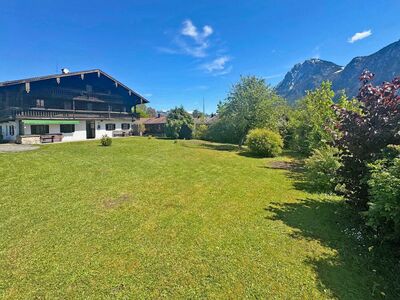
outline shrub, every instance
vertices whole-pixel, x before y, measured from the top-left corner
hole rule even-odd
[[[326,146],[319,149],[315,149],[312,155],[305,162],[305,173],[307,180],[308,185],[314,190],[320,192],[330,193],[335,191],[335,188],[339,181],[337,176],[337,172],[341,164],[339,160],[339,151],[337,148]]]
[[[368,165],[371,171],[370,181],[369,179],[368,181],[370,200],[368,204],[369,209],[365,214],[367,220],[367,224],[377,231],[380,236],[386,239],[397,241],[400,241],[400,146],[393,146],[391,145],[386,148],[384,152],[384,158]]]
[[[400,78],[395,79],[391,82],[386,82],[378,86],[373,86],[370,82],[374,76],[370,71],[364,71],[360,78],[362,84],[357,98],[361,103],[361,111],[350,110],[345,107],[337,107],[336,111],[340,121],[338,124],[339,133],[336,138],[336,143],[342,153],[342,161],[343,165],[339,171],[342,181],[345,186],[346,191],[345,195],[354,205],[363,210],[368,209],[368,181],[370,177],[370,170],[367,165],[382,158],[382,151],[388,144],[400,144],[400,116],[399,112],[400,102],[399,89],[400,91]]]
[[[247,136],[246,143],[250,150],[254,153],[261,156],[269,157],[273,157],[281,154],[283,146],[283,142],[282,138],[279,134],[269,130],[265,129],[252,129]]]
[[[287,133],[287,141],[291,149],[308,156],[312,154],[313,149],[317,149],[333,141],[334,121],[336,117],[335,112],[332,107],[335,93],[333,92],[331,83],[327,81],[322,83],[320,87],[311,91],[307,91],[306,96],[299,101],[296,106],[295,109],[290,112]]]
[[[142,123],[134,123],[132,127],[132,131],[134,135],[138,135],[142,136],[145,131],[145,125]]]
[[[170,111],[167,117],[166,134],[167,137],[175,139],[179,138],[180,139],[191,139],[192,135],[193,119],[189,113],[185,111],[183,107],[176,107]]]
[[[179,133],[179,138],[182,139],[191,139],[192,137],[192,127],[188,125],[190,124],[184,123],[183,123],[180,128]]]
[[[240,140],[239,136],[236,134],[234,126],[232,121],[227,118],[222,118],[211,124],[208,129],[206,134],[205,139],[210,141],[222,143],[228,143],[237,144],[241,141]]]
[[[195,126],[194,138],[197,139],[205,139],[208,130],[208,126],[203,124],[202,124]]]
[[[166,136],[170,138],[175,139],[179,138],[179,132],[182,125],[180,121],[176,120],[168,120],[165,129]]]
[[[102,146],[111,146],[112,142],[112,138],[106,135],[103,135],[100,141]]]
[[[240,147],[244,143],[249,130],[257,128],[269,128],[277,132],[281,130],[286,123],[286,116],[287,104],[285,100],[277,94],[274,88],[265,83],[265,79],[253,76],[242,76],[238,82],[232,86],[225,100],[218,105],[218,113],[220,117],[220,122],[228,121],[233,130]]]

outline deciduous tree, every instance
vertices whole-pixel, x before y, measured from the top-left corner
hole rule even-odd
[[[336,141],[342,153],[342,160],[343,166],[338,170],[341,176],[346,189],[346,196],[351,202],[364,209],[367,208],[369,171],[367,165],[381,157],[383,149],[390,144],[400,144],[400,98],[399,94],[400,86],[400,78],[396,78],[391,82],[385,82],[378,86],[374,86],[370,83],[374,76],[370,71],[364,71],[360,78],[362,84],[357,98],[361,103],[361,111],[350,110],[343,107],[336,107],[336,111],[339,117],[338,128],[340,132],[336,139]]]
[[[284,127],[286,107],[286,102],[279,96],[275,92],[271,87],[266,84],[264,79],[253,76],[241,77],[240,81],[233,86],[224,102],[219,105],[218,112],[222,122],[225,120],[232,125],[235,133],[238,138],[240,147],[244,143],[246,136],[251,129],[258,128],[267,128],[274,131],[278,131]]]

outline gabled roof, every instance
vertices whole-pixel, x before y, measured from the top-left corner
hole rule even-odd
[[[194,119],[194,123],[199,125],[202,124],[209,125],[217,121],[218,119],[218,115],[213,115],[213,116],[202,118],[203,117],[195,118]]]
[[[95,73],[100,74],[108,78],[113,81],[120,86],[127,90],[128,92],[133,94],[142,99],[142,103],[148,103],[149,101],[144,97],[135,91],[131,89],[114,78],[106,73],[99,69],[94,69],[92,70],[81,71],[75,72],[71,72],[64,74],[58,74],[43,76],[24,79],[10,81],[0,82],[0,88],[3,87],[22,84],[46,80],[66,77],[79,76],[87,74]]]
[[[135,123],[141,123],[146,125],[157,124],[166,124],[167,122],[167,117],[165,116],[161,116],[159,117],[143,118],[139,118],[141,119],[135,121]]]

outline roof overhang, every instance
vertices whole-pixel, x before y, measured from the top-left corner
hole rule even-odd
[[[0,88],[10,86],[24,84],[28,84],[28,85],[32,82],[42,81],[51,79],[55,79],[59,80],[60,78],[76,76],[80,76],[82,79],[87,74],[97,73],[97,76],[104,76],[115,82],[115,87],[120,86],[125,89],[130,96],[134,95],[140,99],[140,104],[150,103],[148,102],[150,101],[135,91],[131,89],[122,83],[106,73],[99,69],[95,69],[93,70],[82,71],[76,72],[72,72],[64,74],[58,74],[31,78],[11,81],[0,82]]]
[[[79,124],[80,122],[81,121],[71,120],[22,120],[23,124],[26,125],[45,125],[58,124],[56,125]]]

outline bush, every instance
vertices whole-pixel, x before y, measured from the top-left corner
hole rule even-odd
[[[389,145],[384,152],[384,158],[369,165],[371,172],[370,180],[368,181],[370,200],[368,204],[369,209],[365,214],[367,220],[367,224],[377,231],[377,232],[382,238],[395,241],[400,241],[400,146]]]
[[[337,148],[326,146],[319,149],[315,149],[312,155],[305,162],[305,173],[307,180],[308,185],[314,190],[320,192],[330,193],[335,191],[335,188],[339,182],[337,172],[341,165],[340,160],[339,154],[339,150]]]
[[[213,123],[209,126],[206,134],[205,139],[213,142],[226,143],[239,144],[240,140],[239,136],[236,134],[235,129],[233,123],[229,119],[225,118],[221,119],[220,119]]]
[[[132,131],[134,135],[139,135],[139,136],[143,135],[143,134],[145,131],[145,125],[142,123],[134,123],[132,126]]]
[[[339,171],[341,179],[346,191],[345,196],[353,204],[362,210],[368,210],[368,205],[369,191],[368,181],[371,175],[368,165],[377,160],[382,158],[382,150],[391,144],[400,144],[400,116],[399,112],[400,102],[400,78],[396,78],[390,82],[385,82],[378,86],[374,86],[370,83],[374,76],[370,71],[364,71],[360,78],[362,84],[357,98],[361,103],[361,112],[353,109],[349,110],[344,107],[337,107],[336,112],[340,120],[338,124],[339,133],[336,137],[335,141],[342,153],[341,159],[343,164]]]
[[[290,112],[286,140],[290,148],[307,156],[311,155],[313,150],[320,148],[333,141],[334,123],[336,119],[335,113],[332,107],[334,103],[333,99],[335,94],[332,89],[332,84],[329,82],[323,82],[319,88],[307,92],[306,96],[297,102],[295,109]]]
[[[192,135],[193,119],[189,113],[185,111],[183,107],[176,107],[170,111],[167,117],[166,134],[167,137],[175,139],[179,138],[180,139],[191,139]]]
[[[240,81],[233,85],[224,101],[219,103],[218,108],[218,113],[221,122],[226,121],[231,125],[239,145],[242,146],[250,130],[257,128],[267,128],[279,132],[286,123],[286,116],[287,104],[285,100],[277,94],[274,88],[265,83],[265,79],[254,76],[241,76]]]
[[[246,143],[250,150],[254,153],[261,156],[270,157],[275,157],[282,153],[283,143],[282,137],[279,134],[269,130],[265,129],[252,129],[247,136]]]
[[[206,137],[208,130],[208,126],[204,124],[198,124],[200,125],[196,125],[195,128],[193,138],[198,139],[206,139]]]
[[[183,123],[181,127],[180,126],[179,134],[179,138],[182,139],[191,139],[192,137],[192,132],[193,132],[192,128],[189,124]]]
[[[112,138],[106,135],[103,135],[100,141],[102,146],[111,146],[112,142]]]
[[[179,138],[179,133],[181,126],[182,126],[180,121],[176,120],[168,120],[165,129],[166,136],[170,138],[175,139]]]

